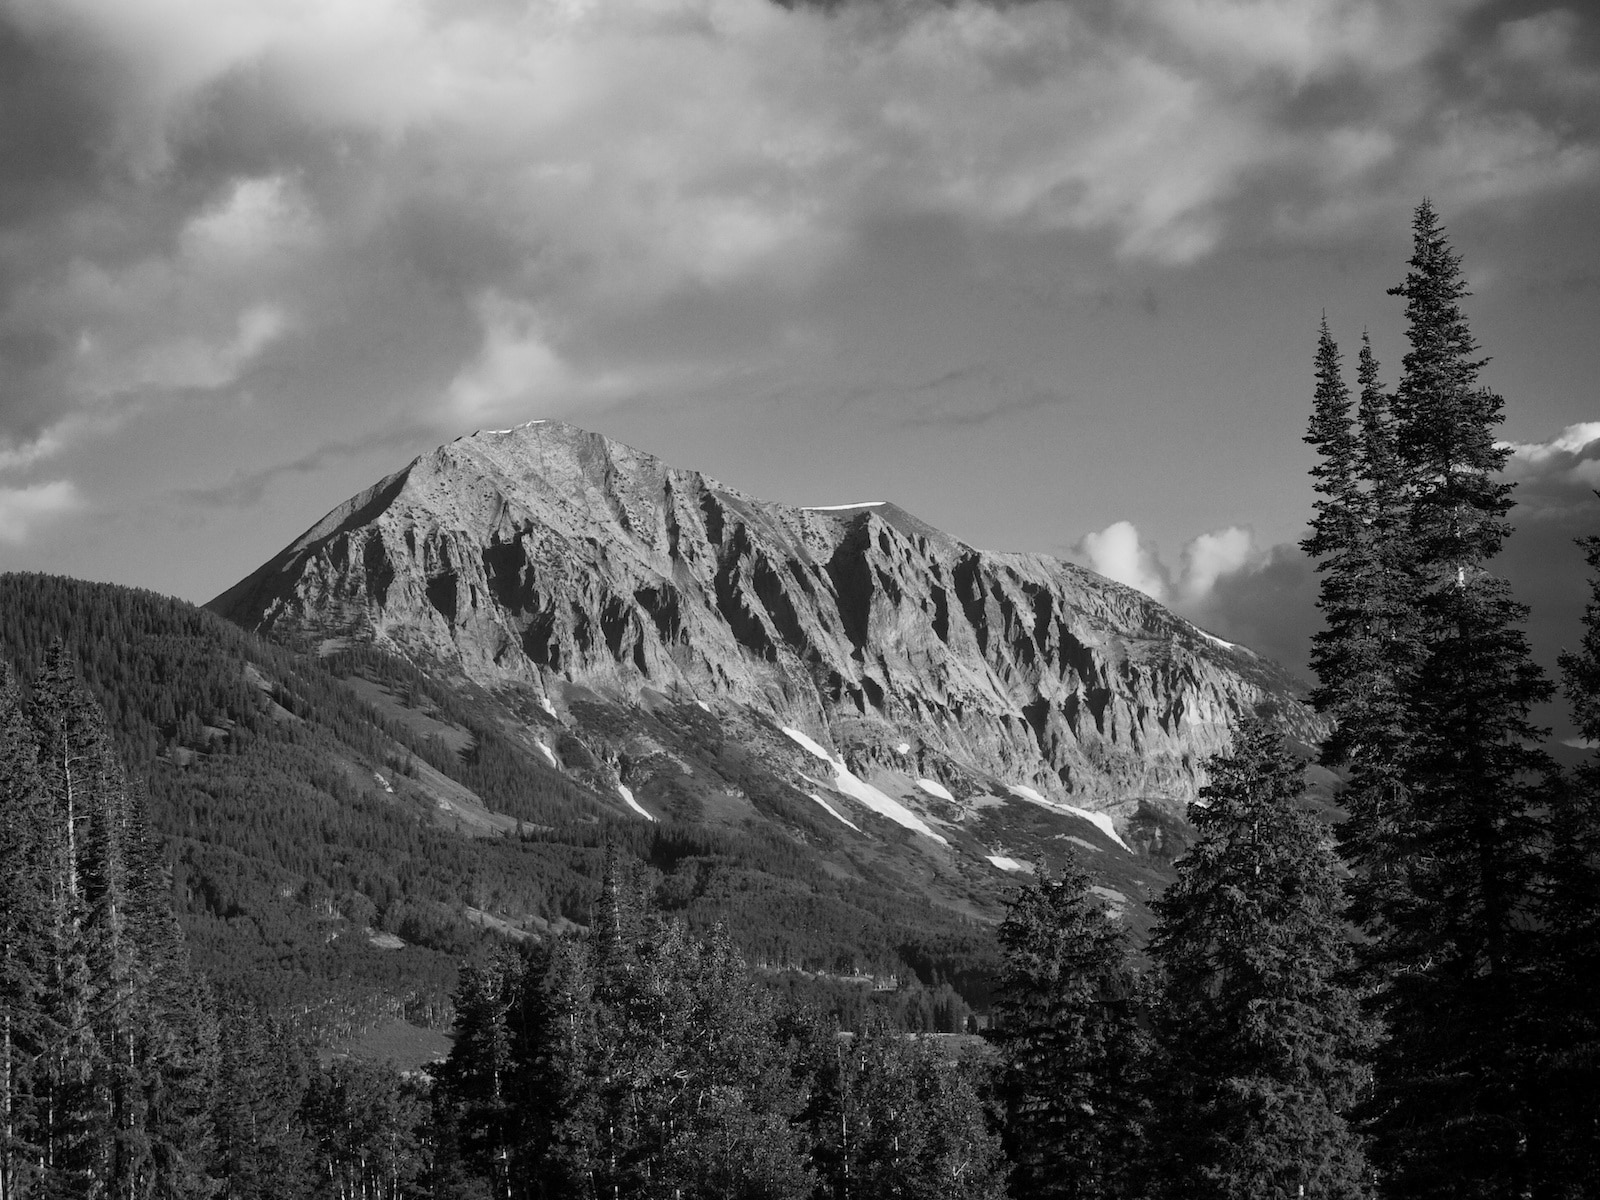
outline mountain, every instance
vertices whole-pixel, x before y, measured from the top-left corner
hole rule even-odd
[[[702,821],[646,822],[588,786],[578,762],[587,742],[549,723],[541,735],[569,764],[563,771],[509,723],[501,701],[460,680],[445,681],[372,646],[311,655],[264,640],[182,601],[144,591],[51,576],[0,574],[0,661],[24,681],[36,676],[55,642],[64,645],[84,686],[104,711],[130,778],[158,835],[193,962],[223,998],[265,1008],[330,1042],[404,1018],[448,1029],[457,967],[504,939],[543,938],[590,922],[608,843],[637,864],[636,890],[700,933],[721,924],[776,986],[832,1008],[857,1027],[868,1006],[887,1007],[913,1028],[961,1028],[969,999],[982,1005],[993,941],[983,923],[949,902],[930,906],[926,883],[888,847],[870,838],[842,853],[813,822],[833,823],[809,801],[786,814],[783,791],[738,742],[703,735],[687,753],[704,777],[728,781],[768,815],[743,827]]]
[[[477,432],[423,456],[332,511],[285,550],[208,606],[243,627],[307,649],[370,643],[500,696],[511,728],[561,767],[612,793],[615,810],[644,819],[747,819],[752,807],[693,767],[695,749],[732,734],[796,797],[812,802],[842,830],[874,812],[924,840],[925,852],[1011,870],[1053,839],[1158,862],[1180,848],[1184,807],[1202,782],[1200,761],[1228,744],[1230,722],[1264,702],[1276,703],[1308,742],[1322,731],[1282,668],[1210,635],[1140,594],[1071,564],[1042,556],[980,552],[887,502],[804,509],[758,499],[619,443],[556,421],[536,421],[513,429]]]

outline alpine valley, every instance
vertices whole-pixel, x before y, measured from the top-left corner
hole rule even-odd
[[[640,861],[639,886],[695,929],[721,923],[775,985],[825,994],[842,1014],[874,995],[925,1008],[945,1028],[986,1007],[994,925],[1017,875],[1073,857],[1137,935],[1191,834],[1184,812],[1237,719],[1270,702],[1307,746],[1326,733],[1287,672],[1245,648],[1218,640],[1135,591],[1048,556],[980,552],[887,502],[803,509],[761,500],[572,425],[544,421],[458,438],[353,497],[203,611],[147,593],[24,575],[0,579],[0,650],[27,673],[61,636],[111,718],[174,869],[174,897],[201,969],[331,1035],[352,1034],[402,1012],[421,1025],[445,1021],[454,961],[484,939],[542,937],[588,923],[607,843]]]

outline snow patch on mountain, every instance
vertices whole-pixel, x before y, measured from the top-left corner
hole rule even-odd
[[[832,754],[813,739],[799,730],[789,727],[782,727],[783,732],[803,748],[816,757],[832,764],[835,760]]]
[[[987,855],[987,860],[997,868],[1010,872],[1031,873],[1032,867],[1008,856],[994,855]]]
[[[847,504],[820,506],[803,506],[803,511],[823,512],[846,511],[869,508],[882,507],[887,502],[881,501],[871,501]]]
[[[936,781],[928,779],[917,779],[916,783],[918,787],[928,794],[945,801],[953,801],[954,797],[944,786]]]
[[[857,832],[861,832],[858,826],[843,816],[818,794],[814,792],[808,792],[807,795],[817,803],[834,818]]]
[[[1011,791],[1022,798],[1049,808],[1056,808],[1057,806],[1047,799],[1034,788],[1024,785],[1008,785]]]
[[[540,741],[536,743],[539,749],[547,759],[553,768],[559,769],[559,764],[551,748],[545,742]]]
[[[833,788],[904,827],[925,835],[941,844],[948,845],[948,841],[908,808],[851,772],[842,760],[832,755],[813,739],[797,729],[782,726],[782,731],[803,748],[816,757],[829,763],[834,772]]]
[[[618,783],[617,790],[628,806],[646,819],[654,822],[655,818],[637,802],[631,790],[628,786]]]
[[[1090,822],[1125,850],[1132,854],[1132,848],[1119,836],[1109,815],[1092,811],[1068,804],[1050,801],[1035,789],[1026,785],[1008,784],[1009,790],[1019,797],[1028,801],[1058,812],[1065,812]]]
[[[1071,805],[1062,805],[1065,810],[1092,823],[1125,850],[1132,854],[1132,849],[1117,833],[1111,818],[1108,814],[1094,812]]]

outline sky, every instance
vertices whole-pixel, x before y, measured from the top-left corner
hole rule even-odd
[[[546,416],[594,429],[759,496],[803,505],[889,499],[980,548],[1059,554],[1142,588],[1217,633],[1303,667],[1316,578],[1297,548],[1311,507],[1305,434],[1317,324],[1324,313],[1351,366],[1365,330],[1392,385],[1405,349],[1399,299],[1414,207],[1427,196],[1441,215],[1473,291],[1464,307],[1505,407],[1517,530],[1501,562],[1533,614],[1529,632],[1542,661],[1576,640],[1586,582],[1573,538],[1600,525],[1600,19],[1589,4],[1360,0],[846,0],[819,6],[752,0],[0,0],[0,570],[40,570],[137,585],[202,603],[240,579],[352,493],[457,435]]]

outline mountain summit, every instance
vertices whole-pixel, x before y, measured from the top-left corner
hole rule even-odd
[[[758,499],[600,435],[552,420],[474,433],[431,452],[336,508],[272,560],[208,605],[234,622],[304,646],[336,639],[376,642],[421,664],[458,673],[491,690],[529,693],[545,711],[568,719],[574,698],[635,710],[676,704],[743,716],[786,731],[798,767],[863,780],[881,772],[912,784],[897,821],[943,842],[940,822],[960,824],[961,799],[982,796],[1113,816],[1122,833],[1143,804],[1179,817],[1199,785],[1199,760],[1227,745],[1231,722],[1263,701],[1275,701],[1309,734],[1317,720],[1293,699],[1294,681],[1275,664],[1205,633],[1136,591],[1049,556],[980,552],[889,503],[801,508]]]

